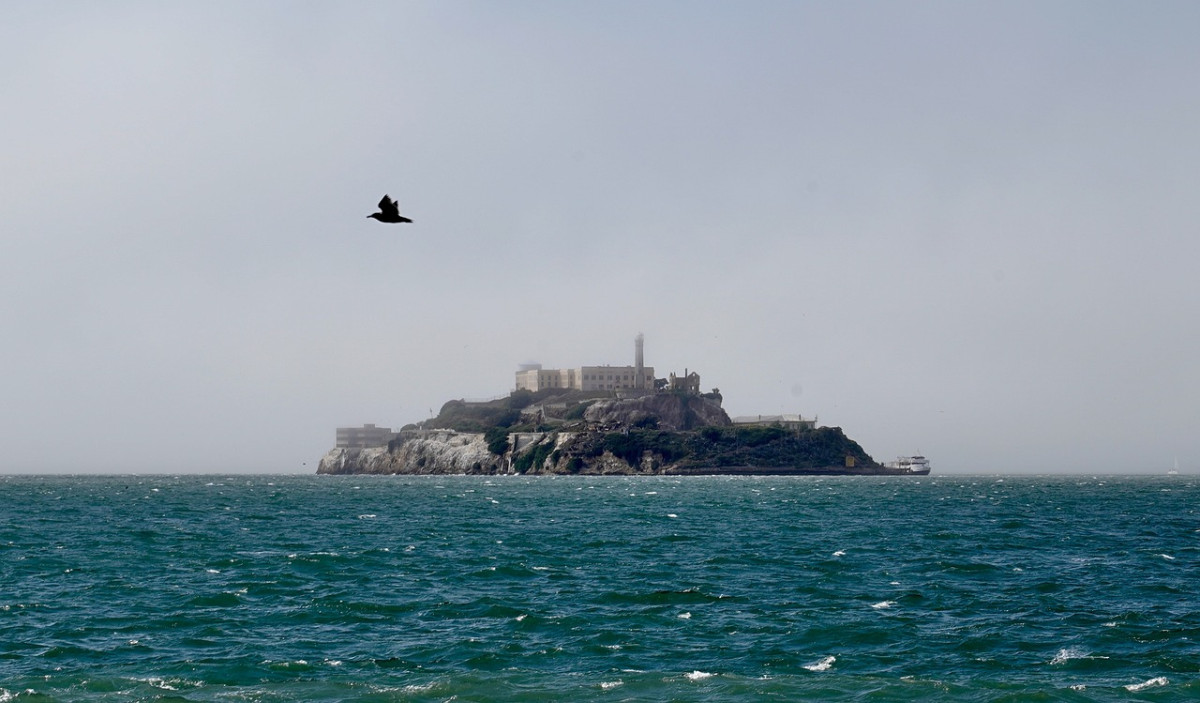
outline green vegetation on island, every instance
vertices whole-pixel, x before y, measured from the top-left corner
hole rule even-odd
[[[553,401],[555,407],[561,404],[569,417],[562,421],[582,420],[582,414],[591,403],[599,399],[613,397],[612,393],[545,390],[536,392],[519,389],[502,398],[484,402],[470,402],[463,400],[450,400],[443,405],[437,416],[422,423],[404,426],[403,430],[428,429],[447,429],[459,432],[486,432],[500,428],[507,428],[511,431],[537,431],[552,427],[539,419],[536,414],[522,412],[535,404]]]

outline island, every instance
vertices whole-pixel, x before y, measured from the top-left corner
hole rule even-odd
[[[718,388],[702,394],[699,373],[688,370],[659,379],[644,361],[644,336],[636,336],[633,366],[585,366],[549,370],[535,363],[521,365],[515,376],[515,389],[506,396],[476,401],[452,400],[445,403],[436,417],[395,431],[373,425],[338,428],[336,446],[319,461],[317,474],[372,474],[735,475],[908,475],[929,473],[928,462],[879,464],[838,427],[818,427],[816,420],[796,415],[729,417],[722,407],[723,398]]]
[[[338,445],[321,459],[317,474],[366,474],[747,475],[907,475],[913,471],[879,464],[838,427],[817,427],[815,422],[788,415],[732,421],[722,408],[719,392],[706,394],[670,390],[620,399],[613,392],[546,389],[537,391],[518,389],[506,397],[480,402],[452,400],[444,404],[436,418],[395,431],[370,425],[339,430]]]

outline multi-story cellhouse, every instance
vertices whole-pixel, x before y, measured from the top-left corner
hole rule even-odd
[[[650,392],[654,390],[654,367],[646,367],[643,362],[643,335],[639,334],[635,339],[635,364],[631,366],[583,366],[565,369],[543,369],[540,363],[522,364],[516,374],[516,389],[534,391],[553,388],[558,389],[589,391],[636,389]]]

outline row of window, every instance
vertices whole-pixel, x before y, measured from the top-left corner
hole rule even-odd
[[[623,383],[628,384],[636,380],[635,375],[626,374],[620,375],[582,374],[582,381],[590,381],[598,384],[603,388],[603,382],[614,382],[619,385]],[[575,385],[569,380],[564,379],[560,375],[547,374],[537,379],[537,385],[541,387],[569,385]],[[645,378],[647,384],[652,384],[654,380],[652,374],[647,374]],[[613,383],[608,383],[608,388],[613,388]]]

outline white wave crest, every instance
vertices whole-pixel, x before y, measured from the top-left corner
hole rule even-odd
[[[181,679],[170,679],[159,677],[151,677],[149,678],[136,678],[132,680],[143,682],[155,688],[168,691],[177,691],[179,686],[200,686],[198,682]],[[7,700],[0,696],[0,701]]]
[[[402,693],[425,693],[433,690],[438,685],[436,681],[420,684],[413,684],[407,685],[400,689]]]
[[[697,670],[685,675],[686,678],[693,681],[699,681],[711,678],[714,674]]]
[[[829,655],[817,661],[802,666],[807,670],[817,672],[825,671],[831,668],[836,660],[835,656]]]
[[[600,683],[600,688],[604,690],[609,690],[623,685],[623,682],[619,680],[615,681],[603,682]]]
[[[1128,691],[1135,692],[1143,690],[1151,687],[1162,686],[1166,686],[1169,682],[1167,678],[1163,677],[1156,677],[1139,684],[1131,684],[1124,686]]]
[[[895,601],[886,600],[871,605],[872,609],[885,609],[890,608],[895,605]]]
[[[1059,665],[1071,660],[1086,658],[1089,654],[1085,651],[1076,647],[1060,649],[1050,662],[1051,665]]]
[[[1049,663],[1052,665],[1060,665],[1070,660],[1083,659],[1108,659],[1108,656],[1097,656],[1079,647],[1067,647],[1059,650]]]

